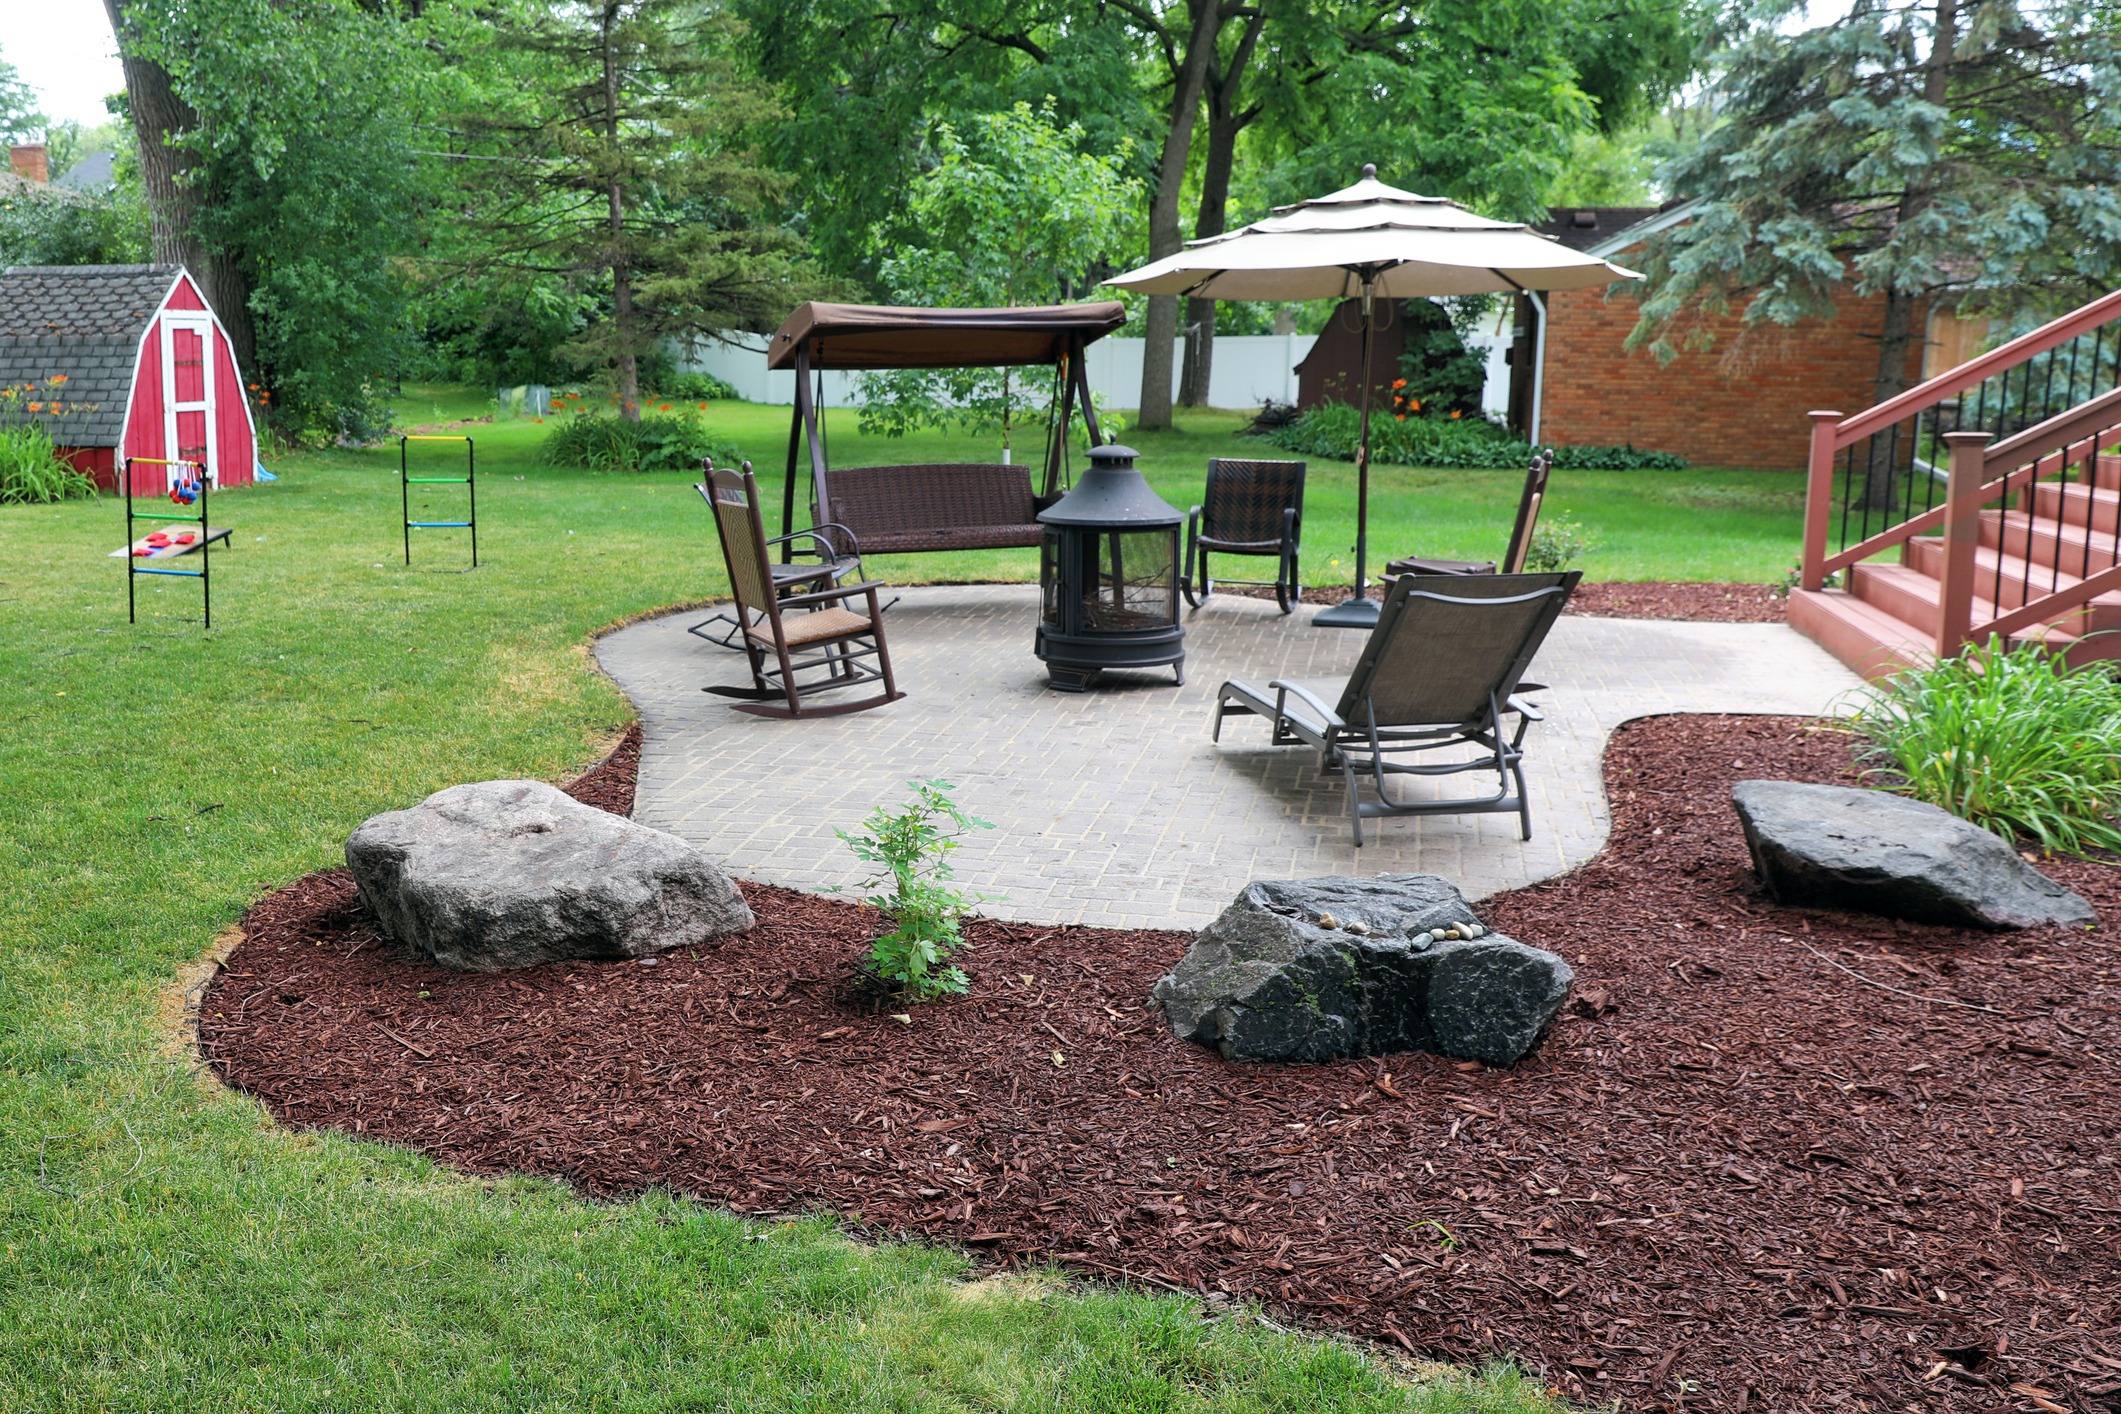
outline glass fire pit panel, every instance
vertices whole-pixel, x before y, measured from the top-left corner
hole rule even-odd
[[[1049,526],[1044,533],[1041,545],[1041,618],[1044,623],[1058,628],[1060,624],[1060,606],[1063,601],[1060,560],[1062,533]]]
[[[1097,535],[1098,557],[1097,576],[1093,592],[1085,594],[1082,605],[1085,626],[1095,630],[1118,632],[1164,628],[1177,620],[1176,570],[1177,536],[1169,529],[1128,532],[1105,532]]]

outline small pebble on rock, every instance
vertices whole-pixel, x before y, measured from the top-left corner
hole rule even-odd
[[[1317,922],[1318,927],[1329,930],[1338,928],[1340,925],[1337,919],[1331,913],[1321,912],[1318,917]]]

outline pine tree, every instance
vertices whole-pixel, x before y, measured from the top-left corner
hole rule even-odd
[[[571,350],[581,361],[610,369],[622,416],[638,420],[641,360],[667,337],[770,326],[784,314],[803,271],[796,239],[756,215],[785,185],[749,150],[745,132],[775,114],[769,100],[735,61],[736,25],[720,5],[699,0],[599,0],[579,7],[524,3],[476,19],[490,46],[491,81],[471,87],[479,107],[459,119],[471,146],[463,155],[472,204],[461,216],[479,238],[467,244],[465,259],[530,274],[561,274],[601,281],[609,312]]]
[[[1648,287],[1631,346],[1648,346],[1663,359],[1712,342],[1704,321],[1743,302],[1745,323],[1783,325],[1830,314],[1843,290],[1884,297],[1874,395],[1881,402],[1908,387],[1918,308],[1925,300],[2010,319],[2077,303],[2121,276],[2121,106],[2121,30],[2112,9],[2070,0],[1857,0],[1845,18],[1791,36],[1775,29],[1795,4],[1762,5],[1751,13],[1752,30],[1723,56],[1711,99],[1724,121],[1662,174],[1673,190],[1696,199],[1690,220],[1670,230],[1647,252]]]

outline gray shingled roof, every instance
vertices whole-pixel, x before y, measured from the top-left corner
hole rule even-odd
[[[89,154],[79,160],[64,173],[53,179],[52,185],[84,194],[101,194],[113,186],[115,181],[116,152],[102,151]]]
[[[59,391],[69,410],[60,417],[36,416],[59,444],[75,446],[119,446],[140,338],[181,269],[175,266],[135,265],[127,266],[16,267],[0,272],[0,385],[41,384],[54,374],[65,374],[68,381]]]

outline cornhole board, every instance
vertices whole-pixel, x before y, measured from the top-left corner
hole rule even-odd
[[[171,558],[192,552],[202,545],[216,541],[232,542],[232,528],[208,528],[203,536],[186,545],[173,545],[150,549],[148,545],[149,536],[143,536],[126,546],[109,552],[109,558],[129,558],[135,550],[148,549],[149,553],[138,558],[157,560]],[[183,534],[184,530],[176,530],[166,534]]]

